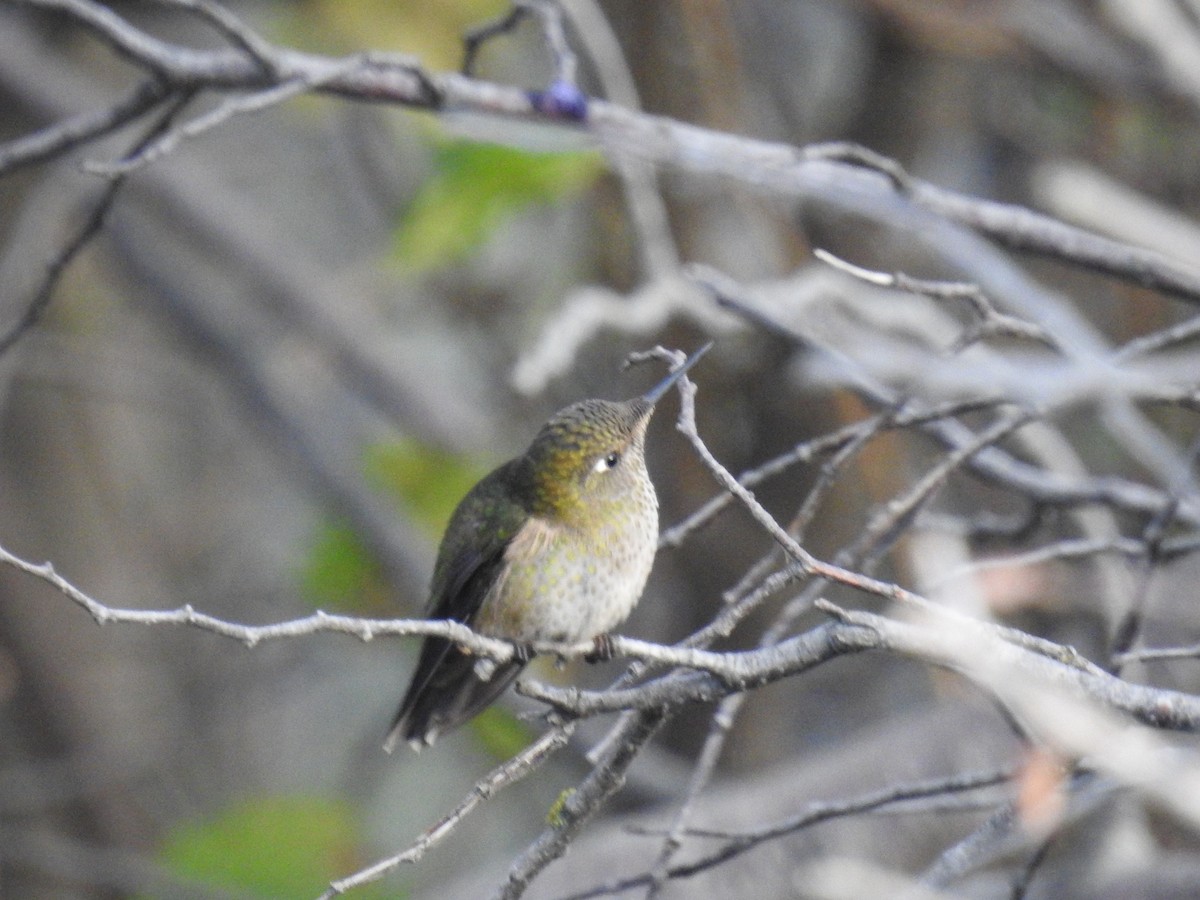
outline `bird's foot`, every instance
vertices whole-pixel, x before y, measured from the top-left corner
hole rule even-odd
[[[586,662],[591,663],[605,662],[611,660],[615,654],[612,635],[606,633],[602,633],[593,637],[593,649],[583,657]]]
[[[513,647],[513,660],[524,665],[531,661],[535,655],[534,646],[530,643],[514,642]]]

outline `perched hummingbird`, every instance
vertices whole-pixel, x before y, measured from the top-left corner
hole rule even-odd
[[[527,645],[536,641],[575,642],[596,638],[598,651],[605,636],[628,616],[641,595],[651,569],[658,541],[657,497],[644,462],[645,431],[656,403],[712,344],[702,347],[646,394],[626,401],[586,400],[559,410],[541,429],[525,453],[495,469],[472,488],[457,507],[442,538],[433,575],[428,608],[429,617],[461,621],[482,634]],[[416,670],[385,743],[389,753],[401,737],[418,750],[433,743],[439,735],[462,724],[494,701],[517,676],[530,657],[523,652],[482,678],[475,668],[478,658],[441,637],[428,636],[423,645]]]

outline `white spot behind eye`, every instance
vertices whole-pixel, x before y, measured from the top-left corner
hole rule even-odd
[[[614,468],[619,464],[621,457],[620,452],[611,452],[599,458],[594,465],[593,470],[597,473],[602,473],[610,470]]]

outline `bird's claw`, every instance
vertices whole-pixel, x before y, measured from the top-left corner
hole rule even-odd
[[[584,656],[584,660],[589,663],[605,662],[611,660],[615,654],[615,649],[612,636],[607,633],[602,633],[593,637],[593,650]]]
[[[532,660],[535,655],[534,646],[530,643],[515,642],[513,646],[513,660],[522,664],[526,664]]]

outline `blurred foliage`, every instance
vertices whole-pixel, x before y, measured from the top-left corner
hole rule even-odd
[[[456,505],[488,469],[478,461],[437,450],[413,440],[402,438],[368,447],[363,460],[364,471],[371,483],[398,499],[415,522],[435,540],[440,536]],[[304,591],[314,605],[335,605],[368,613],[394,614],[396,610],[379,566],[351,528],[344,523],[323,524],[314,542],[300,577]]]
[[[297,44],[312,46],[317,35],[320,46],[312,49],[328,48],[331,40],[341,48],[359,50],[366,48],[414,54],[432,69],[459,69],[463,56],[463,33],[469,28],[505,13],[510,6],[503,0],[440,0],[436,4],[418,0],[308,0],[299,6],[292,22],[285,22],[282,31]]]
[[[468,722],[468,726],[472,734],[487,753],[498,759],[508,759],[527,747],[535,737],[533,730],[514,714],[501,706],[490,706]]]
[[[363,465],[368,479],[402,501],[414,520],[432,537],[439,538],[456,506],[473,485],[487,473],[488,468],[477,460],[435,449],[412,439],[402,438],[368,447]]]
[[[167,867],[182,878],[219,888],[280,900],[303,898],[311,900],[331,881],[360,865],[358,824],[348,804],[316,798],[289,796],[270,796],[244,801],[207,822],[182,824],[168,838],[160,854]],[[385,896],[380,890],[368,887],[355,893],[368,900]],[[386,895],[397,896],[393,888]]]
[[[385,607],[387,593],[381,570],[350,526],[338,522],[323,524],[320,528],[301,573],[301,582],[305,594],[314,606],[333,605],[352,608],[364,612]]]
[[[555,202],[590,187],[605,168],[599,152],[535,152],[494,144],[485,144],[456,139],[437,139],[434,151],[434,173],[422,186],[404,214],[395,242],[396,259],[407,269],[419,272],[459,261],[466,257],[512,215],[534,204]]]

